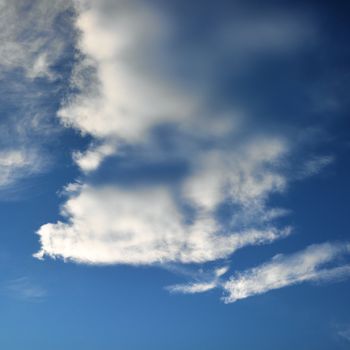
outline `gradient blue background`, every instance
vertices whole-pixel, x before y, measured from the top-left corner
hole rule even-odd
[[[55,162],[47,173],[22,181],[15,190],[1,193],[0,212],[0,274],[2,283],[24,276],[48,291],[43,300],[27,300],[0,289],[0,347],[8,350],[39,349],[62,350],[162,349],[245,350],[323,350],[350,349],[350,343],[337,335],[339,326],[350,324],[350,281],[322,285],[304,284],[281,289],[226,305],[220,301],[221,292],[213,290],[205,294],[189,296],[170,294],[163,287],[181,281],[179,276],[159,267],[137,267],[121,266],[101,267],[85,266],[51,260],[39,261],[31,257],[39,248],[38,238],[34,233],[44,223],[55,222],[59,219],[58,210],[63,198],[56,194],[66,184],[81,175],[71,161],[71,151],[86,145],[88,140],[67,129],[52,143],[48,152],[55,155]],[[241,104],[262,115],[261,122],[264,128],[290,128],[289,133],[293,134],[293,127],[304,128],[319,126],[326,131],[311,151],[328,153],[335,157],[335,162],[317,176],[293,183],[285,194],[272,197],[270,203],[287,208],[292,212],[284,221],[295,226],[295,234],[271,245],[245,248],[235,253],[230,260],[232,268],[240,270],[260,264],[279,252],[291,253],[313,243],[348,240],[350,229],[350,163],[349,159],[350,141],[349,103],[350,62],[349,29],[350,6],[348,1],[268,1],[263,3],[250,1],[246,8],[269,8],[300,9],[320,19],[323,41],[310,44],[310,51],[274,60],[268,58],[257,63],[254,70],[231,75],[227,64],[218,84],[220,98],[233,105]],[[234,2],[226,1],[186,1],[155,2],[165,7],[187,28],[187,36],[179,39],[191,43],[205,39],[205,28],[213,21],[219,21],[234,11]],[[50,92],[42,100],[51,115],[55,113],[64,90],[63,82],[43,83]],[[326,95],[331,94],[336,100],[340,108],[314,110],[307,91],[315,88]],[[11,93],[2,87],[0,102],[3,121],[10,117],[16,107],[9,97]],[[69,73],[72,57],[68,52],[66,61],[55,68],[59,71]],[[157,176],[159,170],[139,167],[138,171],[148,171]],[[162,176],[171,176],[165,168]],[[51,84],[57,84],[57,89],[50,90]]]

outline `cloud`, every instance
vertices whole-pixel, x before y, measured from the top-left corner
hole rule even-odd
[[[80,180],[65,187],[61,217],[57,222],[43,224],[37,232],[41,246],[35,257],[41,259],[48,257],[88,264],[128,264],[132,265],[203,264],[229,258],[237,249],[252,245],[269,244],[290,234],[292,229],[277,222],[278,218],[288,213],[286,209],[273,207],[268,201],[273,194],[285,192],[294,177],[289,163],[295,150],[299,147],[298,137],[292,138],[280,125],[263,124],[266,112],[259,113],[249,106],[235,106],[221,95],[220,81],[227,68],[240,72],[255,69],[259,58],[289,56],[297,50],[302,50],[315,33],[313,22],[303,17],[278,13],[248,14],[222,27],[215,25],[205,41],[195,40],[189,44],[182,42],[185,23],[149,3],[138,1],[78,1],[74,2],[75,18],[74,27],[75,47],[74,66],[71,72],[69,92],[62,101],[57,116],[62,125],[76,130],[91,142],[87,149],[73,151],[73,160],[83,173]],[[331,262],[344,251],[338,245],[326,244],[309,248],[292,256],[277,255],[271,262],[224,280],[227,268],[216,270],[204,278],[195,278],[193,282],[167,287],[171,292],[198,293],[218,287],[226,291],[225,301],[230,302],[270,290],[305,281],[328,280],[347,275],[349,267],[319,268],[323,264]],[[54,58],[45,51],[33,49],[34,55],[29,68],[24,68],[29,80],[44,76],[51,81]],[[180,162],[185,168],[181,174],[173,173],[172,181],[144,169],[145,164],[170,164]],[[306,163],[301,177],[314,175],[332,161],[331,157],[319,156]],[[137,176],[130,168],[127,175],[134,178],[132,185],[117,175],[122,162],[139,164]],[[107,163],[110,176],[103,176]],[[226,205],[229,209],[227,215],[222,215]]]
[[[42,77],[52,79],[54,74],[50,67],[60,59],[66,44],[60,32],[61,28],[55,27],[58,16],[71,8],[70,1],[66,0],[53,3],[46,0],[35,0],[29,3],[21,0],[0,0],[0,55],[1,59],[0,66],[0,71],[7,71],[15,69],[22,69],[26,77],[32,79]]]
[[[190,294],[203,293],[215,289],[223,289],[225,294],[222,300],[226,303],[232,303],[239,300],[269,292],[269,291],[307,282],[322,283],[340,281],[350,277],[350,264],[341,264],[337,266],[337,261],[342,262],[345,256],[350,254],[350,245],[347,243],[323,243],[325,244],[312,245],[303,250],[290,255],[278,254],[269,262],[242,272],[237,272],[232,276],[226,280],[222,277],[228,272],[229,268],[225,267],[213,270],[213,272],[204,274],[200,271],[196,274],[191,274],[194,281],[183,284],[178,284],[166,287],[167,290],[172,293]],[[347,329],[338,332],[339,335],[346,337]]]
[[[47,151],[46,146],[52,141],[53,137],[59,134],[59,130],[53,126],[52,119],[40,122],[41,119],[47,117],[39,107],[28,105],[28,109],[24,115],[17,114],[17,111],[13,111],[12,101],[8,101],[1,105],[4,107],[3,122],[0,126],[0,133],[2,136],[0,143],[0,188],[1,196],[5,193],[7,189],[15,189],[14,185],[25,179],[47,171],[51,167],[53,156]],[[39,99],[32,101],[34,105],[43,101]],[[15,106],[20,110],[23,106],[21,102]],[[21,188],[17,186],[16,191]],[[35,114],[42,112],[44,114]]]
[[[72,19],[72,5],[69,0],[65,0],[53,3],[46,0],[36,0],[29,2],[18,0],[0,0],[0,93],[1,115],[0,132],[1,136],[0,147],[1,168],[0,173],[0,190],[4,189],[27,177],[47,170],[52,163],[53,156],[46,147],[53,142],[61,129],[55,119],[55,114],[60,97],[67,83],[63,81],[69,69],[62,62],[68,57],[67,50],[74,41],[74,31],[70,32]]]
[[[196,109],[196,97],[185,87],[177,87],[173,79],[168,79],[152,67],[155,57],[161,57],[160,46],[170,30],[166,21],[154,10],[140,2],[131,1],[130,4],[117,2],[108,12],[104,7],[108,5],[105,1],[98,4],[91,2],[81,10],[76,21],[76,26],[81,35],[78,45],[82,58],[76,68],[77,73],[73,79],[73,83],[82,89],[77,96],[70,98],[58,114],[64,124],[75,128],[86,134],[90,134],[98,139],[114,138],[121,142],[139,142],[143,140],[154,126],[160,123],[174,122],[178,123],[192,115]],[[92,74],[85,74],[89,68]]]
[[[86,152],[77,151],[73,152],[73,160],[86,175],[97,174],[103,169],[103,159],[112,156],[127,159],[129,154],[139,153],[137,161],[143,164],[158,163],[163,159],[170,163],[179,160],[185,164],[188,170],[172,184],[166,181],[150,180],[141,169],[133,187],[118,182],[118,177],[108,182],[102,177],[101,183],[91,183],[88,176],[76,191],[66,192],[68,198],[62,209],[64,220],[43,225],[38,231],[42,248],[35,257],[52,256],[83,263],[108,264],[200,263],[225,258],[241,247],[272,242],[289,234],[291,228],[274,226],[272,222],[283,210],[276,208],[267,208],[265,204],[269,194],[284,191],[288,180],[282,170],[283,160],[289,151],[288,142],[283,136],[249,130],[239,112],[225,106],[219,109],[210,96],[212,82],[209,78],[205,90],[201,83],[188,84],[188,80],[174,73],[178,67],[176,52],[171,49],[179,33],[178,25],[164,12],[138,1],[122,2],[76,2],[77,15],[75,25],[79,33],[77,47],[80,54],[71,81],[77,92],[67,98],[58,112],[58,117],[65,126],[74,128],[93,139]],[[229,201],[236,206],[236,217],[224,226],[217,216],[220,206]],[[166,127],[170,130],[169,146],[165,151],[162,145],[165,141],[163,136],[157,136],[157,130]],[[194,67],[202,57],[189,58],[185,52],[186,67]]]
[[[344,244],[337,244],[325,243],[317,245],[311,245],[304,250],[290,255],[277,255],[269,262],[257,267],[241,272],[239,272],[222,285],[227,295],[223,299],[225,303],[230,303],[252,296],[268,292],[268,291],[306,282],[324,282],[342,279],[350,277],[350,265],[345,265],[330,267],[329,264],[335,262],[339,258],[350,254],[350,246],[348,243]]]
[[[235,150],[213,151],[200,154],[194,161],[194,172],[186,180],[184,184],[183,191],[186,197],[197,205],[207,209],[215,209],[217,205],[228,199],[243,206],[251,206],[263,201],[268,195],[274,192],[280,192],[285,188],[287,179],[283,174],[278,171],[278,165],[287,152],[288,148],[283,140],[276,138],[265,138],[255,137],[249,142],[242,142]]]
[[[47,291],[43,288],[35,284],[27,277],[21,277],[16,279],[9,281],[5,283],[3,288],[6,293],[11,297],[25,301],[35,302],[39,302],[43,300],[47,295]]]
[[[230,56],[231,69],[241,54],[240,60],[245,64],[250,58],[255,60],[262,56],[245,48],[258,46],[264,51],[275,53],[270,46],[287,48],[294,50],[303,46],[308,37],[307,33],[312,32],[313,22],[297,14],[288,16],[282,13],[254,13],[250,15],[237,4],[238,15],[226,25],[214,25],[204,46],[194,42],[186,46],[181,44],[178,39],[181,24],[168,13],[144,2],[133,0],[128,2],[122,1],[102,1],[97,3],[92,1],[75,1],[77,10],[76,29],[79,33],[77,48],[80,54],[71,83],[78,93],[66,99],[58,114],[63,124],[77,129],[83,134],[88,134],[100,140],[113,139],[118,142],[135,144],[149,141],[150,133],[155,127],[169,123],[187,131],[190,127],[205,134],[214,134],[218,137],[229,134],[235,122],[231,108],[225,112],[225,106],[221,107],[228,118],[221,116],[222,112],[217,109],[217,101],[212,100],[218,80],[216,76],[221,74],[221,67],[227,67],[223,62]],[[233,61],[230,52],[235,53]]]
[[[95,147],[91,146],[87,151],[83,153],[79,151],[73,152],[73,159],[80,169],[86,173],[88,173],[95,170],[99,167],[103,160],[105,158],[116,153],[116,146],[112,144],[106,144],[106,143]]]
[[[216,288],[221,285],[221,277],[228,272],[229,268],[228,266],[224,266],[216,269],[211,273],[203,281],[203,276],[200,276],[199,281],[193,282],[186,284],[180,284],[172,285],[165,288],[172,293],[193,294],[206,292]]]
[[[0,151],[0,188],[5,187],[13,183],[20,178],[22,178],[40,171],[41,167],[40,160],[38,159],[38,155],[34,152],[29,152],[22,150],[7,150],[5,151]]]
[[[313,158],[307,160],[304,165],[302,170],[298,174],[300,178],[311,176],[317,174],[330,164],[334,162],[334,157],[329,155],[327,156],[317,156],[319,157],[314,156]]]
[[[175,285],[167,287],[168,290],[172,293],[193,294],[206,292],[213,289],[217,287],[217,284],[214,282],[208,282],[206,283],[199,283],[183,284]]]
[[[275,228],[267,228],[263,230],[255,229],[227,232],[227,228],[220,227],[220,223],[211,215],[198,211],[192,219],[186,222],[186,214],[176,202],[168,188],[159,186],[133,189],[114,186],[92,187],[83,185],[76,193],[72,194],[63,207],[62,212],[68,222],[60,222],[43,225],[38,232],[41,244],[41,251],[35,255],[40,258],[46,256],[57,257],[82,263],[99,264],[131,264],[135,265],[176,262],[181,263],[200,263],[212,261],[229,256],[236,250],[248,245],[268,243],[283,237],[291,233],[289,228],[279,230]]]
[[[350,328],[348,325],[347,327],[343,327],[338,331],[338,335],[342,338],[345,339],[345,340],[350,342]]]

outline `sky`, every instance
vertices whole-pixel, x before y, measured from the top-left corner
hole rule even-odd
[[[349,26],[350,2],[342,1],[169,0],[165,2],[157,0],[0,0],[0,346],[9,350],[37,349],[64,350],[160,349],[337,350],[350,349],[350,185],[350,133],[349,110],[350,65]]]

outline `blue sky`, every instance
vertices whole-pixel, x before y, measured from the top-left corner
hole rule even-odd
[[[27,349],[224,349],[348,349],[350,345],[350,263],[349,216],[350,196],[349,129],[349,4],[344,1],[241,1],[75,0],[47,1],[0,0],[0,206],[1,210],[0,279],[0,345],[8,350]]]

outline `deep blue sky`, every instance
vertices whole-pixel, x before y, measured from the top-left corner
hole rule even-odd
[[[167,1],[106,1],[36,0],[28,4],[16,0],[0,1],[0,347],[6,349],[94,350],[101,349],[154,349],[341,350],[350,348],[350,271],[349,254],[350,162],[349,86],[350,80],[349,3],[345,1]]]

